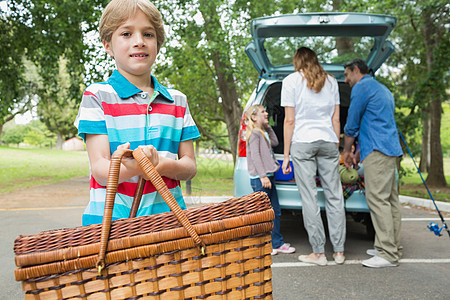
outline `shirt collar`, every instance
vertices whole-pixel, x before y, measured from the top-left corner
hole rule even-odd
[[[113,73],[106,82],[111,85],[117,93],[120,98],[125,99],[130,97],[138,93],[143,92],[142,90],[138,88],[130,82],[118,71],[115,69]],[[155,77],[151,74],[151,79],[154,85],[154,91],[157,92],[165,98],[170,101],[174,101],[167,88],[159,83]]]
[[[361,79],[361,80],[365,80],[373,78],[373,77],[368,74],[364,75]]]

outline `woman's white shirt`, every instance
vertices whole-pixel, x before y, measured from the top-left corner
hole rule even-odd
[[[307,81],[300,72],[296,72],[287,76],[282,82],[281,99],[281,106],[286,107],[295,107],[295,125],[291,143],[304,142],[312,142],[320,140],[331,142],[338,143],[338,139],[333,128],[332,121],[332,117],[335,111],[335,107],[340,104],[338,86],[336,79],[329,74],[320,93],[317,93],[307,87]]]

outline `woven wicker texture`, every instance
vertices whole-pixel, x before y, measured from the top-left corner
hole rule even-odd
[[[109,222],[110,229],[106,234],[108,238],[102,245],[102,237],[105,233],[105,219],[103,224],[47,231],[35,235],[19,236],[15,242],[16,264],[19,268],[15,270],[16,280],[22,281],[26,299],[203,299],[272,299],[271,272],[271,244],[270,233],[274,216],[269,200],[265,193],[254,193],[243,197],[234,198],[222,203],[194,208],[176,213],[172,212]],[[102,247],[105,251],[102,260],[102,270],[100,276],[97,269]],[[108,181],[108,188],[117,189],[113,182]],[[203,255],[198,244],[205,245],[206,250]],[[119,155],[118,165],[122,156],[129,153]]]

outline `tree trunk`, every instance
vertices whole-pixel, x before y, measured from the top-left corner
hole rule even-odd
[[[422,131],[422,135],[421,156],[419,166],[419,170],[424,173],[428,173],[428,171],[430,167],[431,160],[430,153],[430,126],[431,128],[429,114],[425,113],[424,117],[422,119],[422,124],[423,128]],[[428,111],[428,109],[425,110]]]
[[[214,47],[210,59],[212,60],[216,74],[216,82],[218,87],[221,100],[221,104],[227,129],[230,146],[234,162],[236,161],[238,136],[239,130],[240,120],[242,116],[243,109],[240,103],[235,83],[235,79],[233,73],[233,69],[227,52],[228,48],[222,39],[226,38],[226,34],[222,30],[218,13],[214,2],[206,1],[200,1],[200,9],[202,16],[205,21],[205,27],[206,37],[209,43]]]
[[[431,102],[431,129],[430,132],[430,152],[434,155],[431,155],[431,160],[430,167],[426,181],[429,186],[438,187],[446,187],[447,185],[444,173],[443,162],[443,155],[440,137],[441,118],[442,112],[441,101],[440,103],[439,99],[433,98]]]
[[[429,136],[430,144],[430,166],[426,182],[429,186],[440,187],[447,187],[443,166],[443,156],[440,135],[441,121],[442,111],[441,96],[437,90],[432,86],[429,90],[429,99],[431,99],[429,116],[430,122]],[[423,32],[426,54],[427,69],[429,74],[431,75],[435,68],[434,51],[439,51],[440,37],[438,33],[440,29],[436,27],[442,24],[435,25],[432,18],[433,10],[429,8],[423,11],[423,18],[424,20],[422,33]],[[444,80],[440,77],[434,78],[430,76],[428,77],[438,80]]]
[[[213,60],[217,75],[217,82],[222,100],[222,108],[227,128],[229,141],[233,157],[233,161],[236,162],[236,155],[240,121],[243,111],[241,104],[239,103],[236,89],[233,74],[227,74],[226,69],[231,67],[222,62],[217,52]]]
[[[63,141],[63,137],[59,132],[57,135],[57,140],[56,144],[55,149],[62,150]]]
[[[352,38],[342,37],[336,37],[336,47],[339,56],[342,56],[349,53],[354,53],[354,43]]]
[[[1,140],[2,132],[4,124],[5,124],[15,118],[15,117],[19,112],[17,112],[13,114],[10,114],[6,116],[3,118],[3,122],[0,123],[0,142]],[[20,111],[21,114],[23,112],[21,111]]]
[[[200,151],[200,141],[197,139],[195,142],[195,156],[198,157],[199,157]]]
[[[342,56],[348,53],[354,53],[354,43],[352,38],[344,37],[336,37],[336,47],[339,56]],[[341,9],[341,1],[339,0],[334,0],[332,4],[333,6],[333,10],[336,11],[340,11]]]

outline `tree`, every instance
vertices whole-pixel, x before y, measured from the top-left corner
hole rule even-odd
[[[439,187],[446,186],[446,181],[443,168],[443,156],[440,136],[441,128],[442,102],[448,99],[445,78],[448,77],[448,66],[446,62],[450,54],[450,37],[448,30],[445,26],[449,24],[449,10],[448,3],[434,1],[430,3],[420,2],[425,6],[422,13],[423,20],[422,27],[422,32],[424,41],[427,71],[426,83],[420,83],[421,89],[429,100],[430,122],[430,129],[427,133],[429,136],[429,148],[431,153],[430,166],[426,182],[431,186],[435,186]]]
[[[392,11],[400,18],[394,36],[399,39],[397,50],[393,57],[397,65],[403,66],[398,82],[404,92],[410,99],[409,103],[404,103],[410,107],[410,117],[416,116],[421,118],[422,125],[422,147],[420,163],[421,172],[429,172],[426,181],[428,185],[438,187],[446,187],[446,182],[443,167],[443,157],[440,137],[441,129],[442,103],[449,99],[447,94],[449,76],[447,63],[449,55],[450,38],[448,30],[449,18],[449,7],[447,2],[440,0],[436,1],[389,1]]]
[[[45,147],[51,147],[55,144],[56,136],[48,130],[44,124],[38,120],[34,120],[26,125],[27,130],[23,142],[30,145],[34,146]]]
[[[371,0],[276,0],[272,1],[238,0],[229,1],[219,0],[161,0],[155,2],[160,9],[168,29],[168,41],[162,49],[154,72],[162,82],[187,94],[192,114],[202,133],[202,137],[214,142],[217,148],[231,152],[235,158],[239,124],[243,107],[256,83],[258,75],[243,51],[250,38],[249,29],[250,19],[280,13],[291,13],[334,10],[391,14],[398,18],[398,23],[391,37],[397,49],[387,64],[399,70],[386,78],[391,87],[397,95],[397,105],[409,107],[409,113],[397,120],[409,140],[415,135],[420,119],[423,125],[422,164],[430,157],[427,182],[431,185],[445,185],[440,138],[441,103],[449,98],[447,93],[449,72],[446,63],[448,59],[448,42],[449,6],[445,0],[406,1],[394,0],[375,1]],[[0,20],[0,132],[5,120],[13,118],[15,113],[28,108],[34,95],[39,95],[41,117],[49,119],[44,107],[58,113],[63,116],[76,109],[84,84],[103,77],[104,68],[97,67],[106,63],[106,55],[101,55],[83,38],[96,30],[102,9],[108,1],[102,0],[62,1],[56,0],[8,0],[8,13],[2,12]],[[27,63],[24,58],[36,64],[43,89],[37,90],[24,75]],[[341,53],[353,50],[351,40],[338,37],[336,48]],[[60,128],[71,125],[73,117],[47,122],[49,127]],[[60,72],[62,58],[65,64],[65,71],[68,75],[67,85],[62,86]],[[224,134],[228,135],[227,142],[223,139]]]
[[[203,136],[214,142],[217,148],[232,153],[235,160],[239,126],[243,111],[243,107],[256,83],[258,75],[244,51],[245,45],[250,41],[249,24],[252,18],[272,14],[276,12],[293,12],[297,1],[251,1],[195,0],[181,1],[158,1],[165,22],[169,27],[168,38],[155,72],[163,78],[167,78],[166,82],[187,94],[192,114]],[[219,122],[225,125],[228,141],[227,145],[221,142],[220,137],[223,133],[213,132]]]
[[[26,112],[31,106],[32,93],[35,86],[24,78],[24,69],[23,60],[25,47],[21,41],[14,40],[20,31],[20,26],[13,26],[13,22],[3,11],[0,15],[0,104],[0,139],[2,134],[3,125],[14,118],[18,114]]]
[[[49,130],[57,135],[56,149],[62,149],[62,145],[66,137],[71,137],[76,135],[77,131],[73,124],[74,121],[77,115],[77,100],[80,96],[73,98],[70,93],[70,80],[69,75],[66,71],[66,59],[59,59],[59,71],[54,80],[56,89],[43,88],[39,90],[40,101],[37,107],[38,114],[42,123],[44,123]]]
[[[21,46],[27,59],[37,66],[39,89],[34,92],[38,99],[38,113],[49,129],[57,133],[59,138],[58,146],[62,145],[63,137],[74,134],[73,122],[76,114],[77,105],[81,98],[81,93],[84,88],[84,78],[86,74],[86,65],[91,61],[89,44],[84,39],[86,35],[97,27],[102,6],[108,1],[94,0],[70,1],[48,0],[44,1],[34,0],[9,0],[8,5],[8,19],[12,25],[11,43],[13,48]],[[23,61],[17,61],[18,70],[23,69]],[[91,66],[90,72],[98,75],[98,70]],[[68,76],[63,79],[61,73],[61,67]],[[16,96],[15,99],[24,99],[24,96]]]
[[[400,74],[390,73],[391,78],[387,84],[396,94],[398,112],[405,107],[409,107],[409,114],[401,114],[397,115],[397,121],[401,126],[403,132],[408,134],[410,140],[415,135],[420,119],[423,125],[422,136],[422,147],[420,165],[422,171],[428,172],[427,182],[430,186],[445,187],[446,183],[443,168],[443,162],[442,147],[440,139],[440,128],[443,102],[448,100],[449,75],[447,62],[449,55],[449,13],[450,7],[447,1],[442,0],[408,1],[393,0],[375,1],[351,0],[347,1],[335,0],[330,3],[334,10],[390,14],[397,17],[398,22],[390,38],[396,46],[396,51],[386,64],[391,67],[400,69]],[[321,0],[302,2],[309,9],[326,10],[330,8],[330,4]]]
[[[26,126],[22,125],[17,125],[7,130],[3,135],[1,141],[7,144],[16,144],[18,147],[20,143],[24,142],[25,135],[26,135],[28,130]]]

